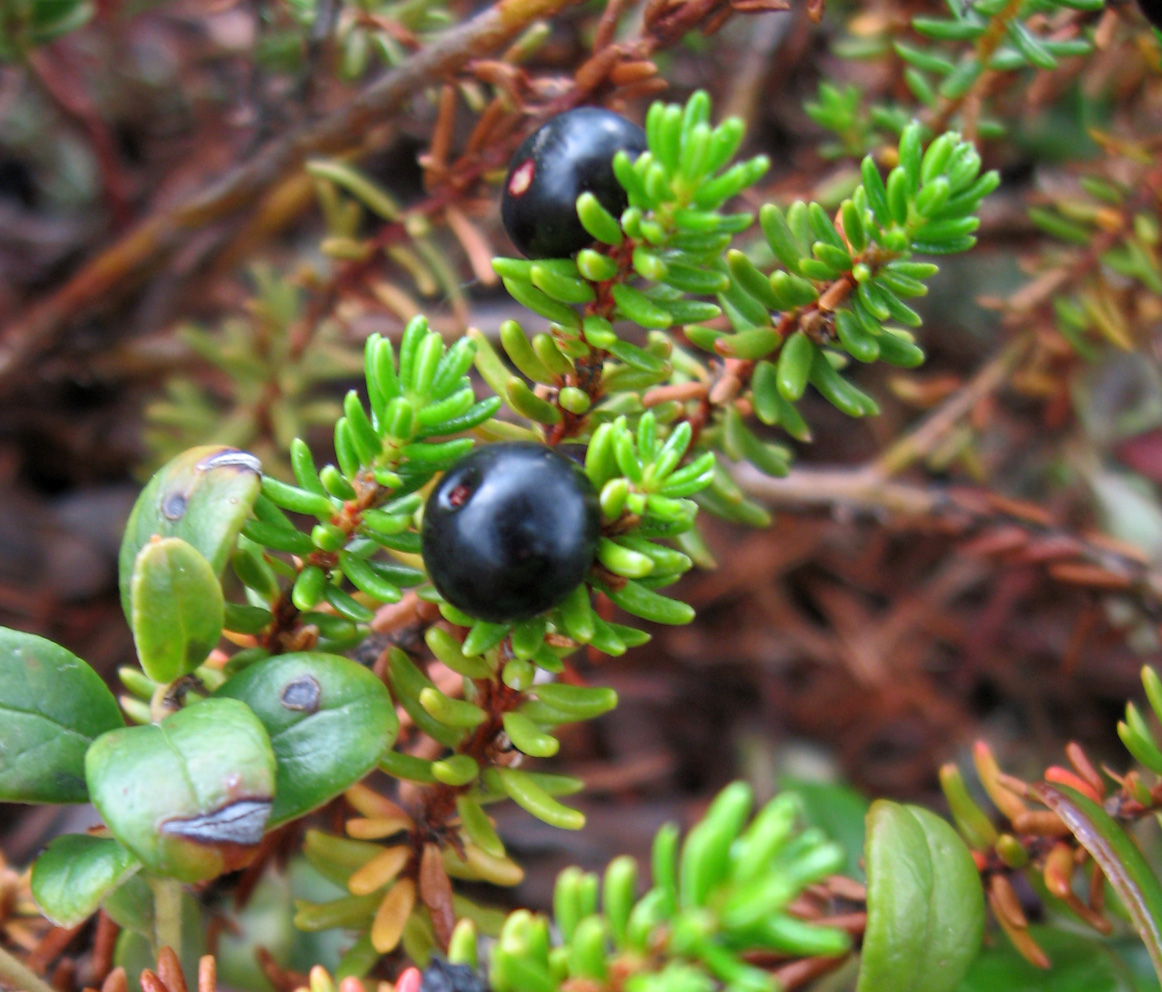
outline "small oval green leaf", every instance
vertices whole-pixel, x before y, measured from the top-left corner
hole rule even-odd
[[[868,831],[865,854],[868,883],[868,918],[856,992],[892,989],[901,992],[953,992],[980,950],[985,918],[983,892],[976,867],[966,846],[950,825],[926,809],[880,800],[873,804],[867,818]]]
[[[96,739],[85,756],[85,771],[91,799],[115,838],[131,851],[151,872],[189,882],[205,880],[248,863],[263,836],[274,792],[276,763],[270,740],[261,722],[245,704],[231,699],[208,699],[176,712],[158,724],[118,729]]]
[[[215,574],[220,574],[231,552],[240,529],[249,516],[260,489],[260,463],[252,454],[219,444],[192,448],[171,461],[156,473],[139,496],[126,526],[119,557],[121,603],[127,618],[132,625],[131,582],[137,556],[154,535],[181,538],[194,547],[210,564]]]
[[[114,697],[96,672],[72,653],[45,638],[0,627],[0,723],[5,728],[0,736],[0,801],[27,803],[77,803],[88,801],[84,769],[85,753],[94,739],[106,732],[125,725]]]
[[[168,683],[192,671],[204,661],[221,637],[224,621],[224,601],[220,584],[209,562],[192,546],[179,537],[152,539],[138,554],[131,583],[132,627],[140,662],[147,675],[159,683]]]
[[[372,672],[343,657],[319,652],[298,652],[274,657],[241,671],[216,691],[215,697],[241,700],[255,713],[269,735],[277,762],[277,787],[269,823],[270,827],[298,817],[326,802],[368,774],[394,742],[399,724],[387,688]]]
[[[98,907],[104,897],[119,886],[141,867],[141,863],[115,840],[82,834],[68,834],[53,839],[35,863],[31,875],[32,894],[42,912],[58,926],[72,927],[87,919]]]

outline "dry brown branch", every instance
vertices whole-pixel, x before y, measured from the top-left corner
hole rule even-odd
[[[53,927],[43,938],[27,959],[28,966],[35,971],[42,973],[60,956],[81,930],[83,923],[69,928]]]
[[[0,331],[0,389],[8,388],[28,367],[29,363],[52,347],[64,328],[111,297],[130,290],[165,263],[192,232],[250,209],[275,185],[290,176],[310,156],[357,147],[368,129],[379,123],[415,91],[458,70],[471,59],[511,41],[534,20],[551,16],[576,0],[502,0],[462,25],[450,29],[395,69],[359,92],[343,107],[321,119],[308,121],[272,142],[220,179],[174,206],[155,212],[87,263],[62,286]]]
[[[93,982],[102,984],[112,969],[116,942],[121,929],[105,911],[98,911],[91,964]]]
[[[1028,349],[1031,339],[1025,334],[1011,342],[979,370],[943,404],[895,442],[875,460],[874,470],[885,477],[897,474],[909,465],[922,459],[938,445],[941,439],[983,399],[997,390],[1018,366]]]
[[[793,512],[825,511],[834,515],[871,519],[882,523],[894,517],[897,523],[936,529],[970,541],[964,551],[1024,564],[1044,564],[1054,580],[1133,595],[1152,616],[1162,616],[1162,574],[1141,552],[1101,534],[1076,533],[1054,523],[1042,509],[977,488],[915,484],[888,479],[874,467],[850,469],[797,468],[783,478],[768,478],[747,464],[736,468],[735,477],[744,490],[773,508]]]

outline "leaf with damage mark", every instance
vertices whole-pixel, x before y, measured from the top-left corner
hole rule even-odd
[[[116,839],[137,856],[150,872],[189,882],[201,881],[246,865],[263,839],[275,786],[275,758],[264,727],[246,705],[230,699],[207,699],[171,715],[159,724],[119,729],[96,739],[86,756],[85,768],[92,800]]]
[[[44,638],[0,627],[0,768],[0,801],[28,803],[80,803],[88,800],[84,774],[84,754],[97,736],[125,725],[114,697],[97,673],[74,654]]]
[[[269,825],[273,826],[291,820],[327,802],[369,773],[396,738],[399,722],[385,685],[371,672],[347,658],[320,652],[301,652],[277,656],[244,669],[217,690],[214,697],[228,697],[245,702],[261,720],[270,737],[278,763],[277,791]]]
[[[221,574],[243,524],[249,517],[261,486],[261,467],[257,458],[246,452],[219,444],[190,449],[169,462],[156,473],[140,494],[127,523],[119,555],[119,567],[121,602],[127,619],[133,627],[131,585],[137,556],[153,537],[179,537],[196,549],[209,563],[215,575]]]

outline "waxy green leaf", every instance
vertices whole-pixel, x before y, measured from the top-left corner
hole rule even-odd
[[[245,704],[232,699],[208,699],[176,712],[158,724],[119,729],[98,737],[85,756],[86,777],[92,800],[116,839],[131,851],[150,872],[189,882],[201,881],[247,864],[261,841],[270,812],[274,792],[276,764],[270,740],[261,722]]]
[[[171,461],[156,473],[139,496],[127,524],[119,555],[120,590],[123,610],[132,627],[131,582],[138,554],[154,536],[182,538],[208,560],[215,575],[220,574],[233,549],[239,531],[249,516],[260,489],[260,463],[252,454],[218,444],[190,449]]]
[[[68,834],[54,838],[34,864],[31,876],[31,892],[42,912],[60,927],[72,927],[87,919],[99,906],[103,898],[139,870],[142,864],[114,839],[82,834]]]
[[[153,936],[156,919],[154,895],[147,879],[140,873],[132,874],[116,888],[110,891],[102,902],[102,908],[118,926],[125,930],[144,936]]]
[[[880,800],[873,804],[867,818],[868,833],[865,850],[868,916],[856,992],[891,989],[895,992],[953,992],[980,950],[985,918],[983,892],[976,867],[965,844],[950,825],[926,809]]]
[[[114,697],[99,676],[87,664],[67,650],[44,638],[0,627],[0,722],[4,729],[0,736],[0,801],[29,803],[84,803],[88,797],[84,774],[85,753],[92,741],[104,732],[123,726],[123,720]]]
[[[218,689],[214,698],[230,698],[244,701],[267,729],[277,762],[277,787],[269,827],[293,819],[325,803],[368,774],[395,740],[399,723],[387,688],[372,672],[343,657],[319,652],[300,652],[274,657],[243,670]]]
[[[220,638],[224,622],[224,600],[220,584],[209,562],[187,542],[179,538],[161,538],[150,541],[137,555],[131,586],[131,624],[141,666],[149,677],[160,683],[168,683],[192,671],[205,660]]]

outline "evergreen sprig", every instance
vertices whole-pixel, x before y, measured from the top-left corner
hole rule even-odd
[[[772,989],[768,973],[743,962],[745,953],[763,950],[794,956],[838,956],[850,950],[850,937],[843,931],[803,921],[788,909],[804,889],[841,869],[845,853],[816,829],[803,829],[798,797],[787,792],[766,805],[747,826],[754,799],[749,787],[736,782],[720,795],[682,845],[675,825],[662,828],[653,849],[653,887],[640,899],[636,897],[637,869],[631,858],[617,858],[605,872],[603,910],[598,910],[599,879],[577,869],[568,869],[558,878],[553,904],[560,947],[550,947],[546,919],[521,911],[509,916],[489,959],[493,989],[554,989],[572,977],[604,982],[613,971],[628,971],[643,988],[667,988],[683,972],[740,989]],[[413,959],[423,962],[434,946],[422,920],[385,928],[381,924],[408,862],[408,847],[335,837],[311,831],[304,851],[315,867],[350,890],[350,894],[326,904],[299,902],[296,924],[307,931],[342,926],[368,930],[373,949],[382,954],[403,938]],[[456,806],[464,838],[463,850],[444,849],[443,864],[452,876],[512,886],[522,877],[483,810],[486,803],[508,795],[540,818],[561,817],[565,808],[552,797],[579,788],[577,780],[508,769],[490,769],[480,791],[459,796]],[[409,817],[365,789],[349,792],[352,803],[368,816],[347,823],[352,836],[384,836],[415,828]],[[526,712],[560,721],[597,713],[607,704],[576,687],[550,686],[543,699],[526,707]],[[463,916],[482,918],[465,904]],[[576,813],[572,821],[559,826],[580,826]]]
[[[675,992],[689,988],[725,987],[741,992],[772,992],[771,975],[745,961],[747,953],[772,950],[791,957],[841,956],[851,950],[850,936],[842,930],[805,921],[790,910],[801,892],[840,870],[846,854],[818,829],[804,826],[800,801],[794,793],[781,794],[752,815],[754,793],[742,782],[724,788],[683,842],[676,824],[667,824],[657,833],[652,850],[652,887],[638,897],[638,865],[627,855],[612,860],[602,878],[574,867],[561,872],[554,887],[552,920],[519,909],[498,924],[491,913],[457,903],[462,919],[448,943],[450,960],[478,967],[478,933],[497,937],[486,962],[494,992],[554,992],[566,982],[582,980],[604,989],[617,974],[627,987]],[[399,845],[383,845],[310,831],[304,849],[309,860],[323,874],[347,888],[351,894],[326,904],[298,902],[296,924],[307,931],[340,926],[368,929],[373,949],[384,950],[374,931],[406,860]],[[519,867],[509,860],[479,801],[462,798],[456,804],[462,824],[473,832],[462,856],[446,849],[442,862],[454,875],[512,886],[522,877]],[[348,822],[350,832],[367,835],[414,826],[396,806],[361,788],[347,795],[366,817]],[[438,945],[421,917],[398,933],[412,959],[423,966]],[[529,774],[528,782],[557,791],[570,780]],[[348,973],[359,954],[359,941],[340,970]]]
[[[689,329],[690,340],[720,355],[755,363],[751,379],[755,413],[764,423],[783,426],[792,436],[803,437],[808,428],[795,407],[809,383],[840,411],[855,418],[878,412],[874,401],[840,374],[850,357],[865,363],[879,361],[910,368],[924,359],[909,330],[921,325],[921,316],[903,301],[927,293],[926,281],[938,271],[936,264],[914,260],[915,254],[942,255],[969,250],[975,243],[979,204],[1000,183],[997,172],[980,173],[981,160],[972,143],[949,131],[923,149],[921,124],[913,122],[901,135],[896,165],[884,180],[870,155],[862,161],[862,182],[831,218],[819,203],[794,202],[786,211],[767,203],[759,213],[764,238],[778,265],[765,273],[744,252],[733,250],[727,256],[733,284],[720,300],[734,328],[731,332],[705,327]],[[724,441],[729,444],[731,418],[724,422]],[[736,443],[740,455],[746,453],[746,442]]]
[[[877,132],[863,101],[863,94],[859,87],[849,84],[841,89],[823,79],[819,84],[817,99],[805,102],[804,109],[808,116],[821,127],[834,133],[838,140],[819,144],[819,154],[825,158],[860,157],[883,141]]]
[[[154,468],[194,445],[216,441],[248,450],[261,459],[265,473],[284,479],[291,478],[286,453],[293,438],[310,430],[332,425],[341,413],[340,405],[323,394],[327,384],[359,374],[359,358],[337,340],[334,321],[324,321],[307,331],[303,291],[293,281],[265,266],[255,266],[250,273],[255,292],[244,317],[230,317],[213,329],[191,324],[178,329],[179,338],[197,358],[223,373],[220,383],[207,384],[192,375],[178,374],[166,380],[164,394],[145,406],[146,438]]]
[[[1151,294],[1162,297],[1162,220],[1153,205],[1138,198],[1128,186],[1091,175],[1079,177],[1080,192],[1057,198],[1052,204],[1029,207],[1029,217],[1036,226],[1061,244],[1045,252],[1044,263],[1069,270],[1083,266],[1091,271],[1089,279],[1071,280],[1067,288],[1054,296],[1052,303],[1057,328],[1078,354],[1088,358],[1096,357],[1095,338],[1128,350],[1134,346],[1134,307],[1139,304],[1138,294],[1109,292],[1109,280],[1102,277],[1102,268],[1113,274],[1114,280],[1131,280]]]
[[[614,324],[627,320],[650,332],[671,331],[693,322],[714,319],[721,310],[706,299],[730,284],[720,256],[735,235],[754,220],[748,213],[722,213],[722,206],[763,176],[770,164],[764,156],[731,164],[744,136],[743,123],[733,118],[711,127],[709,96],[699,91],[683,106],[654,103],[646,117],[647,151],[631,161],[623,151],[613,159],[614,174],[627,193],[628,207],[619,218],[609,213],[591,192],[580,195],[577,204],[578,217],[597,245],[580,251],[575,259],[532,260],[497,258],[492,263],[513,298],[553,323],[551,341],[539,335],[531,342],[511,323],[502,328],[501,343],[510,360],[526,377],[556,392],[556,413],[527,401],[528,390],[509,381],[494,365],[481,364],[481,372],[518,413],[551,427],[570,416],[589,418],[584,424],[571,424],[571,436],[626,412],[641,412],[627,397],[671,378],[673,343],[667,335],[649,334],[646,349],[624,339]]]
[[[94,15],[94,5],[88,0],[20,0],[20,2],[6,4],[0,11],[0,61],[18,61],[33,49],[46,44],[85,25]]]
[[[775,984],[769,973],[746,962],[748,952],[773,951],[792,956],[839,956],[850,950],[850,938],[844,931],[807,922],[789,912],[790,905],[803,890],[838,870],[845,855],[816,829],[802,829],[796,797],[788,792],[771,801],[748,823],[754,799],[749,787],[737,782],[723,791],[682,843],[676,825],[663,826],[655,838],[652,856],[652,888],[637,898],[637,864],[627,856],[611,861],[602,879],[572,867],[558,876],[553,899],[553,921],[520,910],[507,918],[489,960],[489,980],[495,992],[554,992],[566,983],[582,982],[595,989],[622,987],[640,992],[700,992],[722,987],[733,992],[772,992]]]
[[[971,247],[979,203],[999,182],[995,173],[979,174],[981,160],[972,145],[953,132],[936,138],[925,155],[920,124],[905,129],[898,153],[900,164],[884,183],[870,158],[864,165],[864,182],[843,205],[836,224],[818,204],[798,203],[785,214],[771,203],[761,210],[764,234],[782,269],[766,274],[730,243],[754,220],[750,214],[721,211],[730,198],[758,180],[768,166],[764,158],[728,165],[743,136],[737,121],[709,124],[709,100],[699,92],[685,106],[654,104],[646,118],[647,151],[632,161],[622,152],[613,166],[630,204],[619,219],[610,215],[590,193],[578,198],[578,216],[599,245],[571,259],[533,260],[498,258],[492,264],[515,299],[552,322],[550,331],[530,338],[512,321],[501,327],[500,341],[517,374],[478,336],[480,373],[515,412],[535,422],[548,439],[585,438],[610,419],[626,415],[630,430],[643,411],[639,394],[657,385],[712,382],[714,372],[673,340],[676,333],[721,357],[759,364],[746,370],[759,420],[806,440],[810,431],[794,405],[810,382],[845,414],[862,417],[877,410],[873,401],[839,374],[847,355],[912,367],[924,357],[907,330],[921,320],[902,300],[922,293],[936,266],[911,260],[915,253],[945,254]],[[696,423],[691,456],[714,450],[773,474],[786,473],[790,453],[755,434],[735,402],[693,415],[681,402],[664,402],[656,410],[660,433],[683,421]],[[755,525],[767,521],[762,509],[746,501],[724,472],[715,472],[697,501],[711,512]],[[648,331],[645,348],[624,340],[614,326],[620,317]],[[734,333],[704,325],[725,310]]]
[[[1067,36],[1048,36],[1044,29],[1047,18],[1071,10],[1086,15],[1101,10],[1102,0],[978,0],[964,5],[957,0],[945,0],[947,16],[915,15],[909,23],[918,43],[891,37],[886,33],[866,38],[847,38],[837,46],[838,55],[855,59],[895,57],[903,63],[903,79],[917,104],[910,107],[898,102],[880,102],[865,107],[857,90],[851,86],[841,91],[824,81],[820,85],[817,99],[806,104],[807,114],[820,126],[834,133],[840,141],[821,147],[825,156],[858,155],[872,150],[882,142],[884,134],[899,135],[921,108],[930,132],[958,122],[967,128],[968,121],[958,117],[965,100],[990,74],[1047,71],[1058,68],[1060,59],[1087,55],[1094,49],[1091,33],[1085,26]],[[995,139],[1005,135],[1006,125],[998,118],[974,112],[971,123],[973,133],[983,139]]]
[[[383,26],[388,24],[397,25],[419,36],[448,27],[454,20],[439,0],[366,0],[346,6],[358,9],[336,19],[334,26],[319,24],[320,19],[334,16],[328,6],[318,0],[289,0],[283,7],[290,23],[272,23],[257,45],[256,60],[268,67],[284,71],[301,71],[308,66],[309,54],[318,43],[316,38],[322,30],[330,31],[337,57],[334,66],[335,74],[344,81],[359,80],[370,71],[383,66],[395,66],[406,60],[408,51],[395,31]]]
[[[290,447],[295,486],[264,475],[261,491],[233,558],[235,571],[247,589],[251,607],[268,614],[249,612],[246,631],[257,631],[274,622],[273,598],[283,597],[301,614],[300,623],[316,626],[329,647],[342,648],[360,637],[356,625],[370,622],[374,611],[344,588],[344,580],[371,602],[380,604],[398,601],[403,587],[417,584],[424,577],[407,558],[420,552],[416,516],[423,502],[417,490],[474,446],[472,438],[460,435],[490,418],[501,405],[495,398],[477,401],[467,375],[476,347],[467,337],[449,347],[422,317],[414,319],[404,331],[397,360],[390,342],[376,334],[366,341],[364,367],[368,399],[366,407],[355,391],[348,392],[334,430],[336,463],[317,469],[308,446],[297,438]],[[316,519],[307,533],[293,523],[287,511]],[[390,562],[374,557],[381,547],[397,555]],[[296,556],[292,564],[277,554]],[[324,601],[331,611],[315,610]]]
[[[947,0],[949,16],[941,18],[921,16],[912,18],[912,28],[929,43],[922,48],[898,40],[893,44],[896,52],[908,66],[904,78],[915,97],[926,107],[936,109],[942,100],[955,101],[966,95],[984,72],[1013,72],[1026,69],[1050,71],[1058,66],[1058,59],[1089,54],[1094,45],[1089,37],[1049,38],[1029,25],[1031,20],[1066,9],[1090,13],[1102,9],[1102,0],[975,0],[970,6]],[[996,137],[1004,133],[1003,125],[982,121],[980,135]]]

